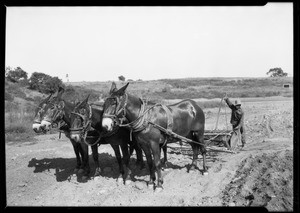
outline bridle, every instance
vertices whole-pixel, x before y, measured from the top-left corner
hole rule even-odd
[[[83,125],[81,127],[71,128],[70,129],[70,133],[72,132],[74,134],[79,134],[81,138],[83,138],[84,141],[87,145],[92,146],[98,143],[101,137],[99,137],[95,143],[91,144],[87,143],[86,140],[88,131],[90,131],[92,127],[91,128],[92,118],[92,109],[90,104],[88,104],[89,108],[89,115],[88,117],[74,111],[70,113],[77,116],[81,119]],[[101,135],[100,132],[99,135]],[[85,122],[86,120],[86,124]]]
[[[122,104],[120,103],[120,99],[118,96],[114,96],[106,98],[106,101],[110,99],[114,101],[116,106],[115,111],[113,114],[109,114],[104,112],[103,117],[104,118],[109,118],[113,120],[116,124],[118,126],[122,126],[125,121],[127,120],[126,117],[126,108],[128,100],[128,96],[126,93],[124,94],[125,98],[123,98],[124,102],[124,104]]]
[[[149,122],[146,118],[146,115],[148,111],[154,107],[154,106],[151,107],[146,110],[145,109],[145,105],[146,105],[142,99],[140,99],[141,103],[141,107],[139,111],[138,116],[134,121],[127,123],[124,124],[124,121],[127,121],[126,114],[126,108],[128,101],[128,96],[125,92],[124,97],[125,95],[123,107],[120,103],[120,98],[116,96],[112,97],[108,97],[107,99],[112,99],[115,101],[116,105],[115,113],[114,114],[110,114],[104,113],[103,118],[109,118],[113,120],[116,124],[117,126],[122,127],[128,128],[130,131],[130,139],[132,142],[132,132],[138,132],[144,130],[147,126]]]
[[[55,110],[53,114],[53,111],[51,116],[46,116],[45,116],[44,120],[49,122],[52,123],[58,123],[58,121],[62,120],[65,114],[64,110],[64,106],[60,108],[58,104],[50,103],[52,102],[48,103],[50,106],[50,110],[53,106],[55,108],[52,110],[51,111]],[[50,119],[48,118],[50,117]]]

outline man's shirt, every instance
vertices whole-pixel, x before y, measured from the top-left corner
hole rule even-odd
[[[235,127],[241,122],[239,121],[243,118],[244,114],[243,110],[241,108],[237,109],[235,105],[231,103],[231,102],[228,98],[224,100],[226,101],[226,102],[231,109],[232,110],[231,114],[231,118],[230,122],[233,126],[234,127]],[[241,121],[242,123],[243,121],[243,120]]]

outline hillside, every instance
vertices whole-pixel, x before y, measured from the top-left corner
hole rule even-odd
[[[174,79],[166,79],[147,81],[130,81],[130,86],[128,87],[128,91],[140,97],[157,100],[168,99],[183,99],[187,98],[198,99],[205,98],[209,99],[216,98],[222,98],[226,92],[231,97],[239,98],[254,97],[269,97],[274,96],[293,97],[293,77],[277,78],[273,78],[267,77],[269,78],[196,78]],[[70,82],[66,85],[79,86],[98,91],[103,94],[107,94],[112,83],[110,82]],[[118,88],[125,84],[126,82],[117,81],[116,83]],[[289,88],[284,88],[284,85],[289,85]]]
[[[163,103],[167,104],[182,99],[190,98],[196,100],[200,107],[205,108],[219,107],[220,100],[226,92],[229,97],[245,99],[250,98],[256,98],[280,96],[281,97],[293,97],[293,78],[289,77],[283,78],[196,78],[174,79],[166,79],[147,81],[131,81],[127,91],[141,98]],[[36,107],[47,95],[36,91],[28,89],[26,85],[5,81],[5,127],[6,135],[10,134],[30,132],[32,136],[31,126],[26,124],[32,123]],[[89,102],[95,102],[107,97],[112,82],[70,82],[65,84],[65,91],[63,98],[69,101],[80,101],[90,95]],[[116,82],[118,89],[128,82]],[[289,88],[284,88],[284,85],[289,85]]]

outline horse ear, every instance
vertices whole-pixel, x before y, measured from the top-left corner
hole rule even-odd
[[[59,85],[58,93],[57,97],[60,98],[61,98],[61,97],[64,92],[64,88],[60,86]]]
[[[60,86],[59,86],[58,90],[54,93],[53,97],[60,98],[61,98],[61,97],[64,92],[64,88]]]
[[[83,102],[87,103],[90,96],[90,94],[88,94],[88,95],[84,101]]]
[[[60,108],[64,108],[65,104],[64,101],[60,101],[59,104]]]
[[[109,94],[111,94],[117,90],[116,83],[114,82],[113,81],[110,89]]]
[[[125,91],[127,88],[129,84],[128,82],[126,85],[121,88],[117,91],[116,90],[115,94],[120,95],[124,95]]]
[[[52,93],[41,103],[45,103],[48,102],[51,97],[53,94]]]
[[[64,88],[60,86],[59,87],[58,92],[62,94],[64,92]]]

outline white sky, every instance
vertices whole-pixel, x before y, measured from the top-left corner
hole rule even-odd
[[[118,76],[123,75],[127,79],[136,79],[149,80],[167,78],[205,77],[266,77],[266,73],[270,68],[279,67],[293,77],[293,3],[270,3],[262,7],[113,7],[7,7],[6,36],[6,66],[15,67],[19,66],[30,75],[34,72],[42,72],[66,80],[65,75],[69,74],[69,81],[97,81],[118,80]]]

